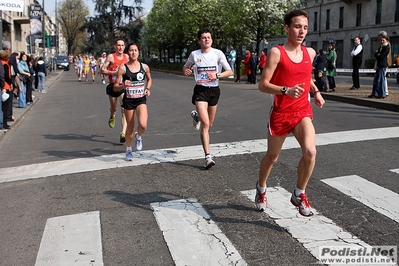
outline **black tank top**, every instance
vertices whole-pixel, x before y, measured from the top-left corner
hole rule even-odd
[[[145,71],[142,64],[140,62],[140,70],[137,72],[131,72],[126,64],[125,65],[125,73],[123,76],[123,80],[129,80],[131,81],[131,85],[126,87],[125,93],[124,97],[130,99],[139,98],[144,97],[145,83]]]

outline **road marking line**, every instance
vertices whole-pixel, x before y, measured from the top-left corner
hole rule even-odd
[[[48,219],[46,223],[39,250],[36,261],[35,266],[66,265],[85,265],[102,266],[103,264],[101,236],[100,217],[99,211],[56,217]]]
[[[182,199],[178,200],[173,200],[166,202],[159,202],[151,203],[154,215],[161,230],[170,252],[174,261],[177,266],[181,266],[189,265],[194,266],[199,265],[247,265],[235,248],[214,222],[210,218],[206,211],[196,199]]]
[[[124,153],[85,158],[74,159],[27,165],[7,168],[3,168],[0,174],[0,183],[53,176],[116,168],[168,162],[174,162],[198,159],[203,159],[204,155],[201,145],[176,148],[149,150],[147,151],[135,152],[133,161],[127,163]],[[343,143],[394,138],[399,138],[399,127],[390,127],[386,128],[382,128],[358,130],[329,133],[316,134],[317,145],[319,146]],[[242,154],[247,154],[266,151],[266,139],[260,139],[258,140],[252,140],[226,143],[212,144],[211,149],[214,156],[218,157]],[[283,149],[299,148],[299,145],[294,137],[288,137],[283,145]]]
[[[399,169],[392,169],[389,171],[399,174]]]
[[[323,246],[345,246],[349,245],[363,247],[370,247],[369,245],[350,233],[338,226],[330,219],[319,214],[314,210],[316,214],[311,217],[305,217],[301,216],[296,208],[290,202],[291,193],[280,187],[267,187],[268,208],[264,212],[271,218],[281,227],[283,228],[302,244],[314,257],[320,260],[319,253],[319,248]],[[251,189],[253,190],[241,191],[250,201],[254,202],[255,194],[255,189]]]
[[[393,192],[387,189],[369,181],[359,176],[355,175],[351,175],[345,176],[331,178],[320,180],[323,182],[343,193],[358,201],[376,211],[399,223],[399,194]]]

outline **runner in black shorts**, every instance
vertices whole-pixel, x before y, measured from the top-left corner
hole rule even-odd
[[[196,101],[201,101],[208,102],[209,106],[217,106],[220,95],[220,89],[218,86],[214,87],[207,87],[200,85],[195,85],[194,90],[192,98],[192,104],[196,105],[195,104]]]
[[[137,44],[132,43],[127,47],[128,51],[129,61],[119,68],[114,87],[114,91],[124,90],[124,94],[122,104],[127,123],[126,140],[126,160],[131,161],[133,157],[131,145],[135,126],[134,114],[136,114],[138,121],[137,131],[135,133],[136,150],[142,150],[142,134],[147,130],[148,112],[146,101],[146,97],[150,96],[150,88],[152,84],[152,81],[149,66],[138,61],[138,57],[140,53],[139,48]]]
[[[107,83],[106,90],[106,94],[111,97],[116,98],[117,98],[123,94],[124,92],[124,90],[115,91],[114,88],[113,90],[114,84],[112,83]]]
[[[205,165],[206,169],[211,168],[215,163],[210,153],[210,142],[209,129],[212,125],[214,121],[216,113],[218,100],[220,95],[219,82],[219,78],[224,77],[226,78],[234,74],[233,73],[223,52],[220,50],[212,48],[212,37],[209,29],[199,30],[197,36],[201,49],[196,50],[191,53],[183,68],[183,73],[187,76],[194,74],[196,84],[192,98],[192,102],[197,108],[191,112],[193,119],[193,125],[197,130],[201,129],[200,135],[205,156]],[[222,72],[222,68],[224,68],[225,72]]]
[[[108,122],[110,128],[115,128],[115,119],[118,103],[118,99],[121,105],[122,103],[122,96],[125,91],[121,90],[115,91],[113,88],[118,70],[119,67],[124,64],[128,61],[128,55],[124,53],[125,45],[124,41],[121,39],[117,39],[114,46],[115,52],[107,56],[104,63],[101,67],[100,73],[104,76],[108,74],[109,82],[106,87],[106,93],[109,97],[110,107],[110,116]],[[120,134],[120,143],[124,143],[126,140],[125,136],[127,125],[126,120],[124,116],[123,108],[121,108],[121,124],[122,128]]]

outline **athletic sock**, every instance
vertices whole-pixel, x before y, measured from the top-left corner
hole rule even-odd
[[[262,195],[265,191],[266,193],[266,187],[261,187],[258,182],[257,187],[257,189]]]
[[[305,190],[302,190],[298,188],[295,188],[294,193],[294,195],[298,197],[300,194],[305,193]]]

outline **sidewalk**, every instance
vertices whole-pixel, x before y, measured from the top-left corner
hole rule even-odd
[[[342,102],[362,106],[369,107],[391,111],[395,112],[399,112],[399,89],[395,88],[389,88],[389,95],[384,99],[380,99],[368,98],[367,96],[371,94],[372,90],[372,86],[361,86],[361,88],[356,90],[352,90],[348,89],[353,85],[351,84],[337,84],[336,91],[331,93],[323,92],[322,94],[324,99]]]
[[[1,138],[3,133],[6,133],[12,131],[14,127],[18,125],[25,115],[42,97],[43,94],[38,92],[33,91],[32,93],[32,97],[34,97],[32,105],[27,105],[26,108],[19,108],[18,105],[18,101],[14,96],[13,101],[13,116],[15,121],[11,122],[8,122],[8,124],[11,128],[12,129],[6,130],[1,130],[0,133],[0,140]],[[60,77],[61,77],[62,71],[52,71],[49,76],[46,77],[45,85],[45,89],[47,92],[50,91],[52,86],[56,80]]]

